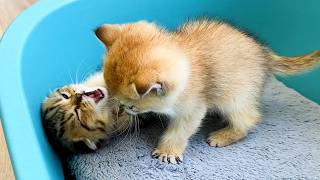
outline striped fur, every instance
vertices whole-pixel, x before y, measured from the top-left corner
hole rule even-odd
[[[111,114],[106,104],[106,100],[97,105],[88,98],[83,98],[80,100],[76,96],[77,91],[86,91],[86,87],[79,85],[69,85],[55,91],[45,99],[42,105],[42,118],[44,127],[49,138],[55,145],[68,150],[71,152],[75,152],[91,150],[96,150],[101,142],[108,140],[113,129],[113,122],[111,119]],[[68,99],[64,98],[67,94]],[[82,147],[78,145],[82,143]]]

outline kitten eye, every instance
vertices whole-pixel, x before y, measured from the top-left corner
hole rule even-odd
[[[69,96],[65,93],[61,93],[61,96],[66,99],[69,99]]]

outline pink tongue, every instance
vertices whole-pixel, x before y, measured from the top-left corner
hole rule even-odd
[[[89,97],[96,99],[100,98],[101,95],[99,91],[98,90],[94,91],[91,95],[90,93]]]
[[[102,93],[99,89],[97,90],[85,93],[84,94],[89,97],[94,99],[96,101],[94,102],[98,102],[103,98],[103,94]]]

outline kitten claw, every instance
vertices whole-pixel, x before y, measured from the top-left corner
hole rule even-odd
[[[207,143],[209,146],[219,148],[217,147],[222,147],[227,146],[223,144],[223,143],[215,141],[217,140],[211,139],[209,140],[208,138]]]
[[[153,153],[152,156],[152,158],[158,159],[160,155],[157,153]]]
[[[209,146],[213,147],[217,147],[215,148],[219,147],[218,143],[216,143],[213,141],[207,140],[206,142]]]
[[[162,161],[163,162],[167,163],[168,161],[167,162],[167,157],[164,155],[163,154]]]
[[[177,163],[178,164],[182,163],[182,161],[179,157],[175,157],[175,159]]]
[[[172,154],[162,153],[158,151],[160,150],[154,150],[154,152],[152,154],[152,158],[158,159],[159,160],[165,163],[174,164],[181,164],[182,162],[182,155],[178,155]]]

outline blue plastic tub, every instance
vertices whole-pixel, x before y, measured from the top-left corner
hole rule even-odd
[[[310,52],[320,48],[320,21],[319,0],[262,0],[258,1],[246,0],[173,0],[47,0],[42,0],[27,10],[13,22],[1,40],[0,49],[0,104],[2,121],[15,174],[18,179],[63,179],[61,164],[47,141],[42,128],[39,111],[41,102],[51,89],[75,81],[77,75],[79,80],[89,73],[95,70],[102,62],[103,48],[94,35],[93,30],[102,23],[125,23],[145,19],[157,22],[170,28],[174,28],[189,17],[210,16],[230,20],[258,35],[258,37],[268,43],[273,50],[283,55],[297,55]],[[290,78],[281,78],[287,85],[292,87],[314,101],[320,103],[320,70],[315,70],[309,73]]]

